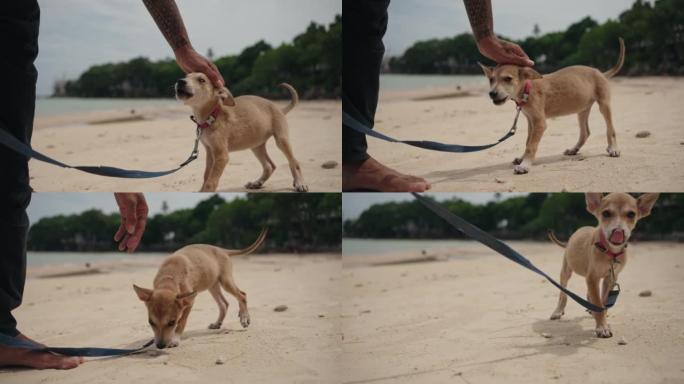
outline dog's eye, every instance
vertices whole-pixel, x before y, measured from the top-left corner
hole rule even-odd
[[[198,81],[201,83],[205,83],[206,81],[205,79],[200,77],[199,79],[198,77]]]
[[[629,211],[626,216],[631,219],[635,218],[636,214],[634,211]]]
[[[612,214],[610,211],[607,210],[602,212],[602,216],[605,218],[610,218]]]
[[[172,321],[169,321],[167,325],[170,326],[174,326],[176,323],[176,321],[174,320],[170,320]]]
[[[505,76],[507,77],[504,77],[504,81],[507,82],[511,82],[513,78],[509,76]]]

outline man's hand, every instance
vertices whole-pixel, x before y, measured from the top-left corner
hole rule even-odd
[[[521,66],[533,66],[534,62],[530,59],[520,46],[514,43],[503,40],[501,40],[494,36],[488,36],[477,41],[478,48],[481,54],[499,64],[513,64]]]
[[[119,228],[114,237],[114,241],[119,242],[118,250],[130,253],[134,251],[139,245],[145,229],[148,213],[148,206],[142,193],[116,193],[114,194],[121,216],[121,223]]]
[[[175,50],[174,53],[178,64],[185,73],[196,72],[204,73],[215,87],[220,88],[224,86],[225,82],[217,67],[210,61],[198,53],[189,45],[185,45]]]

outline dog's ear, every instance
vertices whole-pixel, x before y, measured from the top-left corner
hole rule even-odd
[[[193,299],[197,294],[196,290],[191,292],[183,293],[177,295],[176,298],[176,303],[181,307],[185,307],[191,304]]]
[[[233,96],[229,90],[225,87],[221,87],[223,88],[218,89],[217,94],[218,96],[221,100],[224,105],[231,106],[235,106],[235,101]]]
[[[145,302],[149,301],[152,295],[152,290],[144,288],[138,287],[137,285],[133,285],[133,287],[137,295],[141,301]]]
[[[586,193],[585,196],[587,210],[591,213],[595,215],[596,214],[596,210],[600,207],[601,201],[603,197],[602,193]]]
[[[533,79],[539,79],[543,76],[533,69],[529,67],[520,67],[519,70],[519,77],[524,80],[528,79],[532,80]]]
[[[491,67],[486,66],[483,64],[479,62],[476,63],[481,67],[481,68],[486,76],[486,77],[490,78],[491,77],[493,72],[493,68]]]
[[[639,212],[639,219],[650,215],[652,209],[655,203],[659,196],[659,193],[645,193],[640,196],[637,200],[637,207]]]

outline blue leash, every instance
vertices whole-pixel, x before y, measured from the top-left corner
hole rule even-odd
[[[27,349],[54,353],[67,356],[97,357],[116,356],[122,356],[139,352],[151,345],[154,341],[153,339],[146,343],[142,347],[135,349],[124,349],[102,348],[90,348],[86,347],[80,348],[50,347],[44,347],[28,341],[18,339],[4,334],[0,334],[0,345],[11,347]]]
[[[412,193],[415,198],[427,208],[464,234],[488,247],[514,262],[544,277],[555,286],[588,310],[594,312],[601,312],[605,309],[589,302],[562,286],[545,273],[532,264],[533,263],[506,244],[485,232],[456,215],[447,210],[446,208],[430,199],[416,193]]]
[[[201,130],[197,128],[197,134],[192,152],[186,161],[180,164],[177,168],[165,171],[152,171],[130,170],[106,166],[72,166],[59,161],[42,154],[34,150],[29,146],[23,143],[11,134],[0,125],[0,143],[13,150],[27,157],[65,168],[76,169],[84,172],[102,176],[122,178],[154,178],[167,175],[176,172],[194,160],[198,157],[198,146]]]
[[[517,121],[522,107],[516,107],[517,110],[512,127],[506,134],[497,141],[490,144],[474,146],[470,146],[455,144],[447,144],[431,141],[419,140],[399,140],[383,134],[370,128],[368,123],[360,121],[345,111],[343,111],[343,125],[363,134],[394,143],[401,143],[425,149],[445,152],[460,153],[464,153],[480,151],[493,147],[503,142],[514,135],[517,129]],[[356,116],[361,116],[350,101],[343,95],[344,103],[350,110],[355,111]]]

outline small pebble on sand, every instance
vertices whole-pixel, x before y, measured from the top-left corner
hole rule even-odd
[[[288,308],[288,306],[286,305],[278,305],[280,306],[276,306],[274,309],[275,312],[283,312],[287,310]]]
[[[325,169],[329,169],[336,168],[338,164],[338,162],[336,161],[330,160],[332,161],[327,161],[322,164],[321,167]]]
[[[627,345],[627,340],[623,337],[621,337],[618,342],[618,345]]]
[[[223,357],[219,357],[215,362],[216,365],[223,365],[225,362],[225,358]]]
[[[543,336],[545,338],[550,338],[554,337],[550,334],[545,332],[540,334],[542,335],[540,336]]]
[[[644,131],[646,130],[637,132],[635,136],[638,138],[645,138],[650,136],[651,135],[650,131]]]
[[[501,183],[505,183],[505,181],[503,179],[495,178],[495,182],[498,183],[503,184]]]
[[[639,294],[640,297],[648,297],[652,296],[652,292],[649,290],[643,290],[645,291],[641,291]]]

